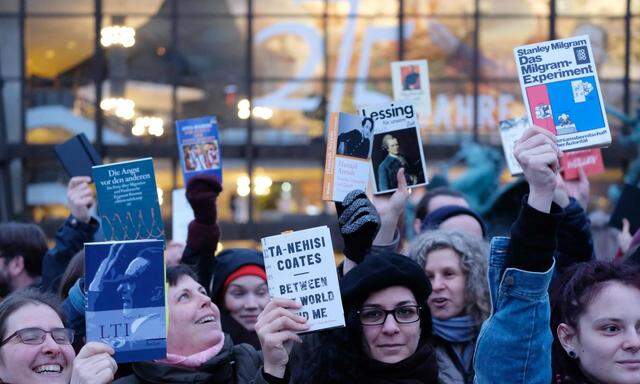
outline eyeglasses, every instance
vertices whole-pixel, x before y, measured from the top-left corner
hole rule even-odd
[[[26,328],[18,330],[9,336],[0,343],[0,347],[4,345],[16,337],[19,337],[21,343],[32,345],[39,345],[44,342],[47,334],[51,334],[54,341],[58,344],[66,345],[74,342],[74,330],[67,328],[54,328],[48,331],[34,327],[31,328]]]
[[[388,315],[392,313],[395,320],[398,324],[404,324],[416,322],[420,319],[420,314],[421,306],[413,305],[411,306],[402,306],[395,308],[392,310],[386,310],[379,308],[368,308],[357,311],[359,318],[361,324],[366,326],[373,325],[380,325],[385,323]]]

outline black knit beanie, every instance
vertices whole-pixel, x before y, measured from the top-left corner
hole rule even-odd
[[[486,236],[486,226],[483,219],[475,212],[465,207],[453,205],[447,205],[433,211],[426,216],[422,222],[421,227],[421,231],[437,229],[444,221],[452,217],[462,215],[470,216],[477,220],[481,227],[483,236]]]
[[[340,285],[343,304],[346,315],[353,311],[354,307],[362,304],[371,293],[393,286],[405,286],[414,294],[418,305],[422,306],[423,332],[431,333],[431,317],[427,302],[432,290],[431,285],[424,270],[415,262],[406,256],[396,253],[370,254],[363,261],[348,272],[340,281]]]

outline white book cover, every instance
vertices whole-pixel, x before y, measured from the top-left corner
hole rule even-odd
[[[172,191],[172,240],[186,245],[189,224],[194,218],[194,213],[186,198],[185,189],[181,188],[182,189],[176,189]]]
[[[331,114],[327,134],[327,142],[323,183],[323,200],[330,201],[342,202],[347,194],[353,190],[358,189],[366,191],[368,186],[369,178],[369,160],[371,148],[371,141],[373,128],[373,120],[340,112]]]
[[[509,170],[512,176],[515,176],[523,174],[523,170],[514,155],[514,147],[516,142],[530,126],[527,117],[522,117],[500,121],[499,126],[503,150]]]
[[[286,233],[263,238],[261,240],[270,297],[282,297],[294,300],[303,305],[297,314],[306,318],[310,327],[309,332],[338,327],[344,327],[345,323],[337,273],[329,228],[324,226]]]
[[[581,36],[544,42],[514,48],[514,55],[525,106],[531,123],[546,129],[556,134],[559,148],[564,151],[606,146],[612,142],[599,82],[589,38],[586,34]]]
[[[397,172],[400,168],[404,168],[408,187],[415,187],[427,184],[427,174],[426,165],[415,106],[412,102],[394,102],[389,104],[360,107],[360,115],[372,119],[374,126],[371,156],[371,165],[374,181],[374,194],[394,192],[397,188]]]
[[[425,121],[431,114],[431,106],[429,76],[428,64],[427,60],[411,60],[407,61],[399,61],[391,63],[391,67],[393,96],[396,101],[405,101],[412,102],[416,105],[421,121]]]

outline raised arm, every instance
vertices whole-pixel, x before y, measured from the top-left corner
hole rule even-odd
[[[208,289],[215,266],[215,254],[220,236],[220,231],[217,222],[217,213],[216,200],[222,188],[216,178],[210,175],[192,177],[187,184],[186,197],[194,212],[194,218],[189,225],[186,245],[181,262],[191,266],[197,271],[199,283]]]
[[[483,325],[477,344],[474,360],[475,384],[512,383],[545,384],[551,383],[551,351],[552,337],[549,324],[550,316],[548,289],[554,270],[553,254],[555,250],[557,226],[562,216],[562,208],[552,203],[560,152],[556,146],[554,136],[538,127],[527,130],[516,144],[514,152],[523,169],[530,188],[530,193],[525,199],[519,216],[512,228],[512,239],[496,238],[492,240],[488,274],[492,303],[492,313]]]
[[[70,211],[70,215],[58,230],[55,237],[55,245],[45,255],[43,259],[42,278],[42,288],[51,292],[57,292],[61,277],[74,255],[84,248],[84,243],[94,241],[94,236],[99,227],[98,221],[90,215],[90,210],[96,204],[93,192],[89,186],[90,178],[81,176],[71,178],[67,188],[67,200]]]

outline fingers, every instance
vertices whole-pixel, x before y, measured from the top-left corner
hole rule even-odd
[[[404,168],[400,168],[397,173],[397,181],[398,189],[400,190],[402,189],[403,190],[407,189],[407,184],[405,176],[405,172]]]
[[[88,184],[91,182],[91,178],[87,176],[76,176],[71,178],[68,185],[68,189],[72,189],[77,187],[79,185],[84,184]]]
[[[99,354],[103,353],[109,355],[113,355],[114,351],[112,347],[104,343],[98,342],[90,342],[83,346],[76,358],[87,358]]]
[[[555,143],[555,135],[549,131],[543,128],[536,126],[532,126],[532,127],[528,129],[522,134],[520,138],[517,142],[523,142],[536,135],[541,134],[548,137],[554,141]]]
[[[623,218],[622,221],[622,226],[623,224],[622,231],[624,233],[629,233],[630,235],[630,223],[628,219],[627,218]]]

